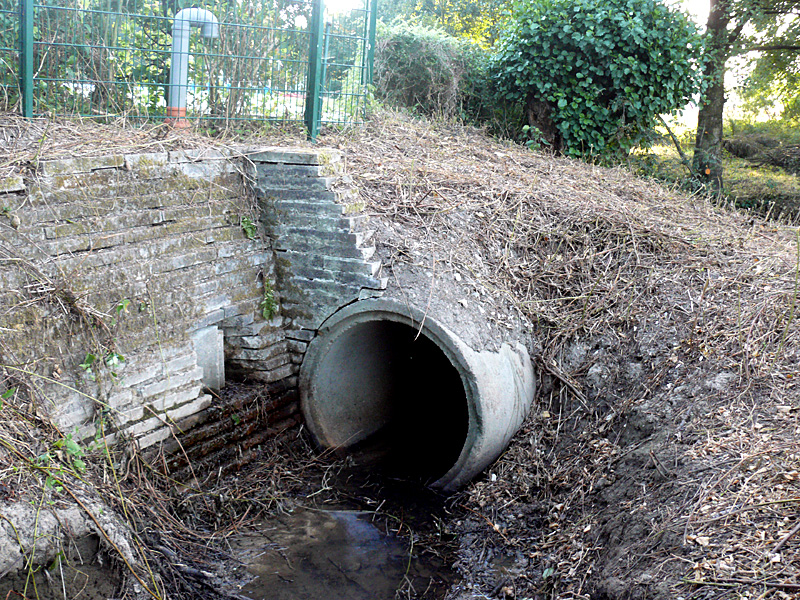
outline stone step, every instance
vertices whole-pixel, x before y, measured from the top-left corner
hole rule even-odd
[[[339,229],[329,230],[307,228],[295,227],[278,227],[275,232],[277,235],[277,241],[284,247],[294,242],[303,242],[307,240],[313,240],[323,243],[328,242],[336,244],[350,244],[357,247],[358,234]]]
[[[343,156],[341,151],[329,149],[299,150],[289,150],[279,147],[271,147],[269,148],[260,148],[248,154],[247,158],[261,168],[271,163],[283,165],[334,165],[342,162]]]
[[[275,191],[329,191],[336,178],[330,177],[315,177],[293,178],[276,172],[274,175],[263,176],[259,175],[256,185],[258,189],[263,190],[266,195],[270,195]]]
[[[329,176],[335,174],[329,169],[320,165],[300,165],[290,164],[265,163],[258,166],[257,178],[264,177],[270,179],[281,179],[310,178]]]
[[[359,247],[360,252],[361,250],[361,255],[364,261],[368,261],[374,256],[376,251],[376,247],[374,246]]]
[[[381,282],[373,276],[361,273],[356,273],[349,271],[339,271],[323,269],[315,267],[302,265],[296,265],[292,270],[294,284],[295,283],[302,286],[304,280],[308,280],[318,282],[325,282],[371,288],[374,289],[380,288]]]
[[[374,230],[350,232],[345,229],[335,229],[331,230],[286,226],[280,226],[274,229],[276,236],[276,248],[289,250],[293,249],[292,244],[296,242],[303,243],[309,240],[314,240],[320,243],[351,244],[355,247],[362,248],[372,240],[375,234]]]
[[[340,241],[329,239],[323,239],[313,236],[290,238],[286,237],[277,239],[274,243],[274,248],[279,251],[284,250],[307,253],[311,252],[328,254],[332,256],[355,259],[360,258],[366,260],[374,254],[374,247],[365,249],[356,246],[354,240]],[[346,235],[354,236],[353,234]]]
[[[311,207],[323,203],[339,204],[343,206],[343,210],[349,208],[351,212],[356,212],[353,207],[362,205],[356,202],[357,198],[355,191],[351,189],[339,190],[307,190],[285,189],[264,189],[256,188],[256,194],[259,199],[274,202],[289,201],[303,203],[307,206],[298,205],[296,210],[301,210],[312,211]]]
[[[334,295],[321,290],[309,290],[301,296],[287,294],[282,301],[281,309],[283,314],[292,319],[294,323],[303,326],[311,325],[310,329],[315,329],[327,315],[332,313],[342,305],[358,297],[358,290],[350,288],[347,296]]]
[[[326,211],[322,213],[292,213],[290,219],[278,223],[281,229],[291,229],[296,228],[307,229],[332,230],[345,230],[352,232],[363,231],[369,220],[368,215],[341,216],[337,215],[332,215]]]
[[[296,303],[300,304],[309,301],[315,304],[331,305],[339,307],[351,300],[357,298],[362,290],[384,290],[388,284],[388,278],[377,279],[373,278],[361,284],[352,284],[344,282],[311,279],[294,275],[291,282],[295,289],[285,291],[282,301],[282,310],[289,304]]]
[[[375,230],[365,230],[361,231],[355,231],[356,240],[356,244],[358,247],[362,247],[373,239],[376,232]]]
[[[318,200],[314,201],[305,201],[297,199],[288,200],[286,199],[278,199],[274,200],[262,200],[264,211],[278,223],[285,223],[293,221],[295,217],[307,217],[328,218],[332,219],[343,218],[345,211],[345,207],[337,203],[332,199],[325,201]]]
[[[287,250],[280,253],[290,264],[305,265],[322,269],[353,272],[375,276],[380,272],[381,264],[379,261],[367,262],[359,258],[346,258],[322,255],[309,255],[305,253]]]

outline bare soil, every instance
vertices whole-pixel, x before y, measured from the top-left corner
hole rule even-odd
[[[120,574],[104,562],[104,557],[99,551],[99,539],[95,534],[71,540],[60,553],[48,565],[38,565],[33,568],[20,570],[0,578],[0,598],[38,598],[42,600],[58,600],[66,598],[80,598],[84,600],[102,600],[113,597],[121,582]]]

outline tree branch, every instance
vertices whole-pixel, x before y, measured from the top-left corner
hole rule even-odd
[[[739,38],[746,24],[751,20],[749,15],[741,19],[739,23],[733,30],[729,32],[727,40],[729,47],[733,45]]]
[[[674,144],[681,159],[682,164],[687,168],[690,174],[694,173],[693,172],[691,164],[687,157],[683,151],[679,141],[661,115],[658,115],[658,118],[666,129]]]

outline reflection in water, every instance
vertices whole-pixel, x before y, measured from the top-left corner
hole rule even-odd
[[[290,514],[265,520],[252,526],[250,530],[231,540],[232,549],[245,564],[248,572],[256,578],[242,588],[241,593],[255,600],[386,600],[394,598],[396,590],[404,585],[406,574],[410,581],[430,582],[432,578],[441,580],[434,565],[424,565],[419,557],[412,559],[407,545],[399,539],[384,534],[370,522],[373,513],[350,511],[327,511],[298,509]]]

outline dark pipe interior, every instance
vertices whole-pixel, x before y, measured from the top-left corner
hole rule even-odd
[[[372,433],[352,448],[357,457],[379,459],[380,466],[391,474],[416,477],[428,482],[438,479],[454,466],[466,441],[469,419],[465,390],[459,373],[439,347],[423,335],[417,336],[417,329],[398,322],[377,320],[359,323],[342,334],[335,340],[316,371],[325,371],[332,386],[331,403],[338,398],[353,402],[351,420],[365,430],[372,427]],[[326,394],[324,376],[318,383],[317,394]],[[357,436],[355,431],[344,431],[342,435]]]

